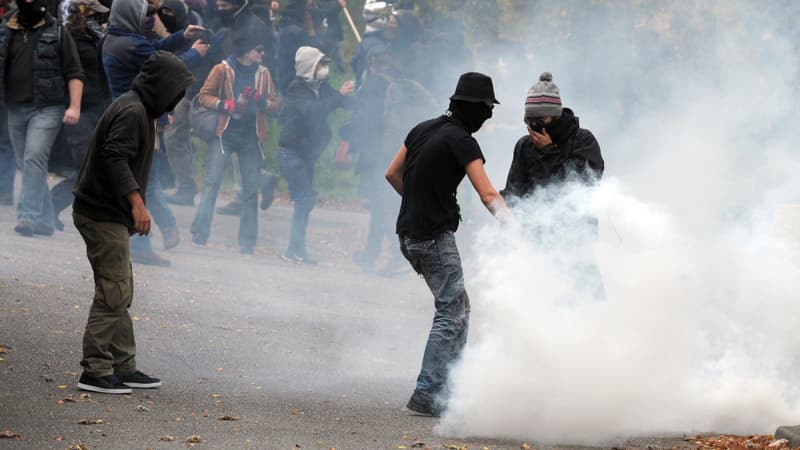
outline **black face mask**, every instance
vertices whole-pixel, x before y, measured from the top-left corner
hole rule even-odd
[[[492,117],[492,113],[493,107],[482,102],[478,103],[459,101],[451,101],[450,106],[450,110],[455,118],[464,124],[467,130],[471,134],[477,132],[481,127],[485,121]]]
[[[24,28],[30,28],[34,26],[45,17],[47,10],[46,2],[43,0],[34,0],[31,4],[23,0],[18,1],[19,14],[18,15],[18,21]]]
[[[180,94],[166,109],[166,113],[172,113],[177,106],[184,97],[185,95],[185,90],[183,90]]]
[[[169,33],[173,33],[181,29],[179,22],[176,16],[172,15],[164,14],[163,11],[159,10],[158,13],[159,18]]]
[[[217,16],[222,24],[226,26],[230,26],[233,25],[235,17],[235,10],[217,10]]]

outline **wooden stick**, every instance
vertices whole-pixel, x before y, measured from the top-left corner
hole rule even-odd
[[[343,5],[343,11],[352,31],[353,32],[358,43],[362,43],[362,39],[358,31],[350,13],[347,7]]]

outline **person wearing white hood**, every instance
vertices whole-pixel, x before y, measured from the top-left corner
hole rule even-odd
[[[299,48],[295,56],[295,68],[297,76],[288,86],[279,118],[281,133],[278,145],[278,164],[281,172],[287,181],[291,199],[294,203],[294,207],[288,248],[282,255],[282,259],[301,264],[315,264],[307,255],[305,237],[309,216],[318,195],[312,189],[315,162],[331,139],[331,131],[327,121],[328,114],[338,108],[352,108],[352,97],[346,97],[354,91],[354,82],[346,81],[338,91],[329,84],[328,77],[330,60],[318,49],[305,46]]]

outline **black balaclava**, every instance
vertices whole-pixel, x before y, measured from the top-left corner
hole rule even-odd
[[[18,0],[18,7],[19,11],[18,18],[18,22],[25,28],[32,28],[44,18],[47,12],[47,5],[45,0],[34,0],[33,2],[29,3],[24,0]]]
[[[185,4],[182,0],[166,0],[162,5],[157,14],[169,33],[174,33],[183,29],[188,25],[188,21],[187,8]],[[164,12],[164,9],[169,9],[173,15],[169,15]]]
[[[454,118],[464,124],[470,134],[477,132],[481,127],[485,121],[492,117],[492,108],[483,102],[470,102],[455,100],[450,101],[449,110],[452,114]]]

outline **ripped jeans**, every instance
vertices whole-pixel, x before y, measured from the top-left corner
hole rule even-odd
[[[423,276],[434,297],[436,310],[423,357],[422,365],[417,381],[416,390],[428,400],[442,404],[446,403],[448,395],[446,390],[449,371],[451,366],[460,356],[467,339],[470,307],[469,300],[465,287],[460,257],[453,232],[448,231],[431,240],[417,240],[406,236],[400,238],[401,251],[417,273]]]

